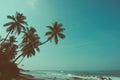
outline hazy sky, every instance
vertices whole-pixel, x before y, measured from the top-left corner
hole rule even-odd
[[[8,21],[6,18],[7,15],[14,15],[16,11],[22,12],[26,17],[27,15],[27,19],[29,26],[32,26],[36,28],[38,33],[41,38],[41,41],[44,41],[48,38],[44,36],[44,35],[47,30],[49,30],[45,27],[49,25],[55,21],[57,21],[64,24],[64,28],[67,30],[63,33],[66,35],[66,39],[62,40],[60,40],[58,45],[56,45],[52,42],[53,43],[48,43],[42,46],[40,46],[41,51],[38,53],[33,57],[28,59],[26,58],[21,64],[25,65],[24,66],[20,66],[25,69],[29,69],[54,70],[52,69],[59,70],[120,70],[120,0],[0,0],[0,35],[6,35],[5,30],[6,29],[1,26]]]

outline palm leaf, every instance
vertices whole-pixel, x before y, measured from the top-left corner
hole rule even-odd
[[[64,25],[60,23],[61,24],[57,24],[57,27],[60,27]]]
[[[50,32],[46,32],[45,35],[48,36],[46,35],[51,35],[53,33],[49,31]]]
[[[65,37],[65,35],[61,33],[58,33],[58,36],[62,39],[66,38]]]
[[[8,32],[12,31],[11,32],[13,31],[12,28],[12,27],[9,27],[5,30]]]
[[[9,26],[15,23],[13,22],[9,22],[3,25],[4,27]]]
[[[12,20],[15,21],[16,21],[15,17],[13,16],[9,16],[11,15],[7,16],[7,18]]]
[[[58,43],[58,38],[56,34],[54,37],[54,40],[57,45]]]
[[[21,23],[27,26],[28,25],[26,21],[21,21]]]
[[[18,25],[16,33],[18,33],[18,35],[19,35],[21,31],[21,27],[19,26]]]
[[[26,29],[21,23],[20,25],[24,32],[26,31]]]
[[[46,27],[52,31],[55,29],[51,26],[48,26]]]
[[[53,23],[54,27],[56,28],[58,24],[57,20],[56,22]]]
[[[35,31],[36,33],[36,29],[32,27],[30,27],[30,32],[34,33]]]
[[[59,28],[59,32],[63,32],[65,29],[66,28]]]
[[[40,50],[37,46],[36,49],[39,53],[40,51]]]

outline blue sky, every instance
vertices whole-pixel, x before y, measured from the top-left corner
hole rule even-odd
[[[5,36],[5,30],[6,29],[1,26],[8,21],[6,18],[7,15],[14,15],[16,11],[22,12],[26,17],[27,15],[27,19],[29,26],[32,26],[36,28],[38,33],[41,38],[41,41],[44,41],[48,38],[44,36],[44,35],[47,30],[46,26],[51,25],[54,21],[58,21],[64,25],[63,27],[66,29],[64,33],[66,35],[66,39],[62,40],[60,40],[58,45],[56,45],[52,42],[53,43],[48,43],[42,46],[40,46],[41,51],[38,53],[33,57],[29,59],[26,58],[21,64],[25,65],[23,66],[19,66],[25,69],[29,69],[54,70],[103,70],[120,70],[120,62],[119,64],[120,58],[119,59],[120,53],[120,4],[119,6],[120,2],[119,0],[69,0],[11,0],[1,0],[0,3],[1,7],[0,8],[0,32],[1,30],[0,35]]]

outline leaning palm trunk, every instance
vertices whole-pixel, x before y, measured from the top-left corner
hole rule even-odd
[[[11,31],[10,31],[5,38],[1,44],[3,44],[7,39],[7,38],[9,35]]]
[[[22,62],[25,57],[24,55],[23,57],[19,63],[16,65],[18,65]]]
[[[22,54],[21,54],[12,62],[14,63],[22,56],[24,55]]]
[[[48,38],[47,40],[40,44],[41,45],[42,45],[48,42],[50,39]]]

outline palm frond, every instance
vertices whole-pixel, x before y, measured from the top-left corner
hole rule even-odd
[[[57,45],[58,43],[58,38],[56,34],[54,37],[54,40]]]
[[[21,29],[20,24],[17,28],[16,34],[17,32],[19,36],[20,32],[21,34]]]
[[[13,31],[12,27],[8,27],[6,30],[6,32],[10,32],[11,31],[12,32]]]
[[[27,22],[25,21],[21,21],[21,23],[27,26],[28,26]]]
[[[36,29],[32,27],[30,27],[30,32],[32,33],[36,32]]]
[[[39,53],[40,51],[40,50],[37,46],[36,49]]]
[[[59,28],[59,32],[63,32],[65,29],[66,28]]]
[[[50,35],[53,33],[49,31],[50,32],[46,32],[45,35],[45,36]]]
[[[15,17],[13,16],[8,15],[7,18],[12,20],[15,21],[16,21]]]
[[[53,23],[54,27],[56,28],[58,24],[57,20],[56,22]]]
[[[26,29],[21,23],[20,25],[24,32],[26,31]]]
[[[14,22],[9,22],[7,23],[6,23],[3,25],[4,27],[9,26],[14,24]]]
[[[47,26],[48,29],[52,31],[55,29],[51,26]]]
[[[62,39],[66,38],[65,37],[65,35],[61,33],[58,33],[58,36]]]
[[[59,27],[62,27],[64,25],[60,23],[56,25]]]

